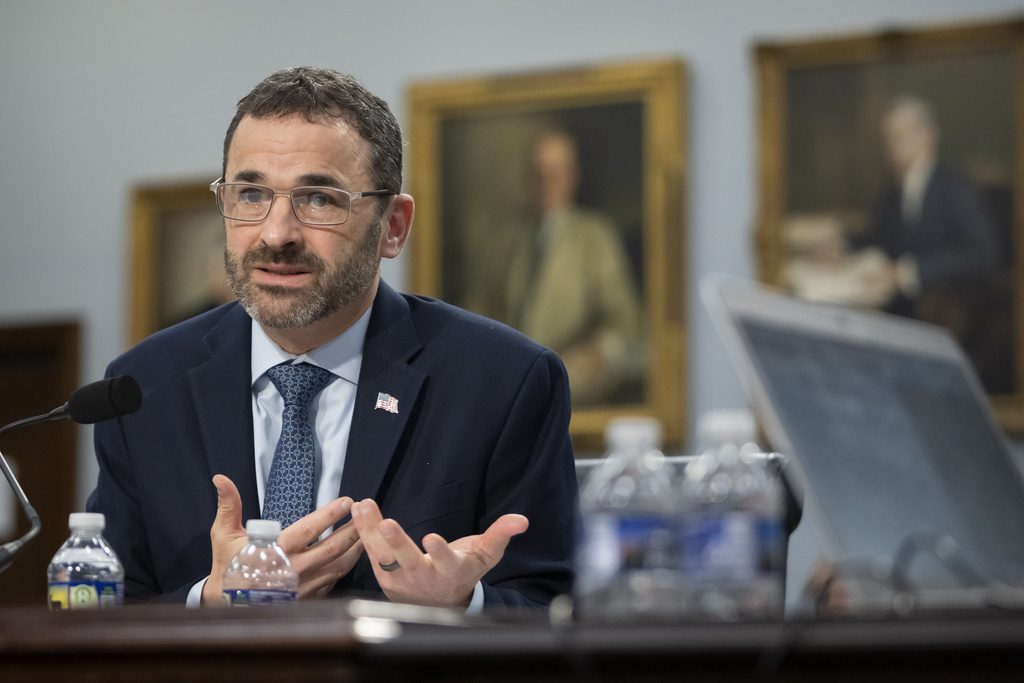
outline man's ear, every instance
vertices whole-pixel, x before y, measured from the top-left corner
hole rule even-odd
[[[385,216],[385,228],[383,232],[380,247],[380,257],[385,258],[395,258],[401,253],[408,238],[412,227],[414,211],[414,200],[412,196],[407,194],[398,194],[393,198],[391,206]]]

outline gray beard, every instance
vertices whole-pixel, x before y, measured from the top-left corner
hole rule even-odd
[[[265,246],[247,251],[239,262],[225,247],[224,264],[230,286],[246,312],[263,327],[285,329],[306,327],[340,310],[367,292],[374,282],[379,268],[377,249],[380,233],[380,222],[376,221],[346,261],[329,268],[326,262],[311,252],[288,247],[277,250]],[[313,286],[297,290],[285,287],[258,285],[251,280],[250,269],[254,264],[269,263],[303,266],[314,276]],[[279,304],[290,299],[293,303],[284,309]]]

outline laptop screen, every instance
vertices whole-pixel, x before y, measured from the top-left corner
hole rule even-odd
[[[893,555],[905,540],[917,532],[945,533],[954,537],[969,562],[988,578],[1014,583],[1024,578],[1024,491],[1000,434],[996,432],[957,360],[864,340],[855,340],[747,317],[736,322],[768,398],[830,526],[845,555],[864,558]],[[946,584],[937,568],[932,568],[925,583]]]

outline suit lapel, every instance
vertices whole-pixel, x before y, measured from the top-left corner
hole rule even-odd
[[[423,373],[409,366],[408,362],[422,347],[406,301],[381,280],[367,332],[340,492],[357,500],[376,497],[404,430],[418,400],[425,378]],[[397,414],[376,406],[381,393],[398,400]]]
[[[211,474],[221,473],[229,477],[239,490],[243,504],[243,521],[260,517],[254,457],[251,386],[251,320],[240,306],[235,306],[204,340],[211,353],[211,359],[189,371],[193,401]]]

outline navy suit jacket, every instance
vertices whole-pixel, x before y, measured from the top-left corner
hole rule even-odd
[[[396,519],[416,542],[432,531],[449,540],[481,532],[503,513],[522,513],[530,519],[529,531],[511,540],[503,560],[483,578],[485,604],[542,605],[571,586],[573,541],[578,517],[577,487],[568,429],[570,406],[567,377],[558,356],[510,328],[431,299],[398,294],[381,281],[367,333],[340,495],[376,499],[384,515]],[[140,412],[95,426],[95,446],[101,472],[87,509],[107,515],[106,536],[124,565],[126,595],[131,599],[184,600],[191,586],[208,574],[211,565],[210,528],[216,512],[216,493],[210,478],[218,472],[227,475],[240,489],[244,520],[260,517],[254,459],[250,357],[251,319],[238,304],[229,304],[153,335],[110,364],[107,375],[132,374],[143,388],[143,404]],[[366,555],[336,587],[334,594],[380,593]],[[379,391],[398,398],[399,414],[374,409]]]
[[[890,180],[883,189],[872,217],[871,231],[860,246],[874,244],[880,247],[894,260],[908,253],[915,257],[922,288],[954,284],[966,278],[990,276],[996,264],[995,243],[995,230],[978,195],[964,177],[947,167],[936,165],[925,187],[919,219],[910,225],[902,217],[902,192],[895,180]]]

